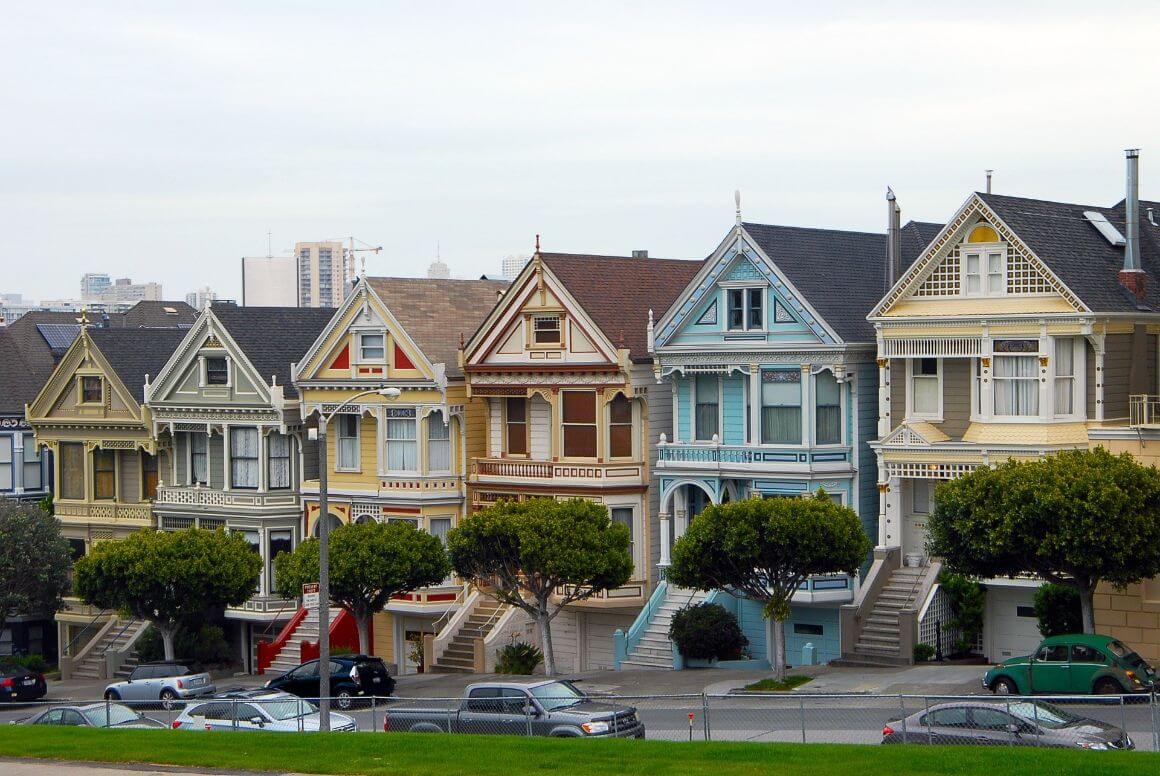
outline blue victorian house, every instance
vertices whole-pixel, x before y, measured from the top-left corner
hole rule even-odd
[[[674,304],[649,329],[655,379],[672,387],[672,439],[660,433],[653,483],[659,499],[658,525],[661,571],[669,564],[672,545],[707,505],[754,497],[799,497],[823,489],[831,498],[858,511],[869,538],[878,538],[877,457],[867,444],[876,438],[878,384],[874,329],[865,319],[884,291],[926,243],[930,226],[913,223],[897,227],[897,209],[890,199],[891,235],[743,223],[738,210],[737,222]],[[758,665],[768,665],[771,625],[763,619],[760,604],[717,590],[706,595],[662,584],[620,644],[620,663],[628,667],[681,665],[666,635],[673,612],[688,604],[710,599],[736,612],[750,643],[750,655]],[[813,578],[794,596],[786,628],[788,663],[824,662],[841,657],[838,607],[853,600],[857,580],[839,574]]]

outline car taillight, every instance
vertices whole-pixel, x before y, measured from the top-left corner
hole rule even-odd
[[[172,729],[178,729],[182,726],[180,725],[182,724],[180,720],[174,720],[171,725]]]
[[[14,680],[11,678],[4,678],[0,680],[0,687],[4,687],[9,688],[14,685]]]
[[[384,714],[383,732],[390,732],[390,725],[389,714]]]
[[[888,725],[884,725],[882,732],[883,737],[889,736],[895,734],[893,728]]]
[[[184,687],[183,680],[179,679],[176,682],[176,684],[178,689],[184,689]]]

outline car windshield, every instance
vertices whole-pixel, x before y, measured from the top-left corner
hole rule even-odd
[[[282,699],[271,701],[264,701],[255,698],[254,703],[260,707],[275,720],[287,720],[315,713],[316,709],[310,702],[297,699]]]
[[[1007,705],[1009,712],[1014,715],[1029,722],[1051,729],[1062,728],[1080,722],[1082,718],[1051,704],[1040,702],[1014,702]]]
[[[98,727],[115,726],[128,723],[137,722],[141,719],[138,714],[129,708],[118,704],[109,704],[105,706],[97,706],[82,710],[84,715],[91,725]]]
[[[586,696],[571,684],[567,682],[553,682],[536,686],[531,688],[531,693],[544,708],[549,711],[574,705],[586,699]]]

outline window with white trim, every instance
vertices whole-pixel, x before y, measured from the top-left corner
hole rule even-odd
[[[23,451],[23,487],[25,491],[40,490],[43,485],[42,478],[41,453],[35,442],[35,436],[31,433],[25,433]]]
[[[188,437],[190,449],[190,473],[189,484],[206,484],[208,480],[208,434],[200,432],[189,432]]]
[[[841,386],[832,372],[824,371],[815,375],[815,443],[821,445],[840,444],[842,439]]]
[[[4,435],[0,437],[0,491],[11,491],[14,487],[14,479],[13,468],[14,454],[13,437],[9,435]]]
[[[761,430],[760,439],[762,444],[785,444],[798,445],[802,443],[802,371],[798,367],[793,369],[765,370],[761,371]]]
[[[996,340],[993,346],[994,355],[993,386],[994,398],[993,415],[1003,417],[1030,417],[1039,415],[1039,364],[1037,340]]]
[[[426,418],[428,442],[427,452],[428,464],[428,472],[449,472],[451,468],[451,451],[449,425],[441,414],[433,413]]]
[[[391,472],[418,472],[418,462],[417,422],[414,409],[390,408],[387,412],[386,432],[385,436],[387,469]]]
[[[360,462],[360,415],[354,414],[342,414],[338,416],[336,443],[336,460],[335,465],[337,471],[358,471]]]
[[[271,432],[267,438],[268,475],[267,476],[269,489],[285,489],[291,486],[291,445],[290,436],[276,432]]]
[[[537,315],[532,317],[532,342],[536,345],[562,345],[562,317],[558,315]]]
[[[917,419],[942,419],[942,377],[941,360],[936,358],[920,358],[908,360],[908,371],[910,382],[908,394],[910,398],[910,405],[908,416]]]
[[[997,296],[1006,294],[1006,249],[999,247],[976,248],[964,246],[961,252],[964,279],[962,287],[966,296]]]
[[[764,288],[729,288],[727,292],[727,329],[732,330],[762,330],[764,315]]]
[[[1073,337],[1060,337],[1054,339],[1054,415],[1059,416],[1072,416],[1077,414],[1078,393],[1077,374],[1077,354],[1079,338]]]
[[[204,380],[203,385],[208,386],[229,386],[229,360],[225,357],[206,357],[204,360]]]
[[[382,333],[362,333],[358,335],[359,347],[359,360],[364,363],[369,362],[383,363],[385,359],[385,335]]]
[[[717,375],[697,375],[694,380],[695,400],[695,439],[699,441],[711,441],[714,435],[719,433],[719,381]]]
[[[611,507],[611,519],[613,523],[617,523],[623,525],[628,529],[629,537],[629,551],[634,563],[634,569],[636,566],[636,533],[634,523],[634,509],[631,507]]]
[[[231,469],[231,488],[254,489],[258,488],[259,458],[258,428],[234,427],[229,430]]]

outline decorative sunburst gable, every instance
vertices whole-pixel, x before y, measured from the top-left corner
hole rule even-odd
[[[660,348],[677,343],[684,334],[693,334],[702,337],[713,334],[724,336],[729,335],[720,289],[728,286],[763,284],[769,288],[765,311],[765,330],[772,334],[778,330],[794,332],[803,339],[815,343],[833,344],[841,341],[836,333],[829,327],[776,265],[776,257],[770,257],[739,226],[732,229],[692,281],[656,324],[655,347]]]
[[[869,318],[907,313],[898,306],[905,301],[924,302],[955,299],[972,299],[988,308],[988,312],[1002,312],[1003,299],[1014,308],[1009,312],[1027,312],[1028,299],[1054,297],[1063,310],[1086,312],[1087,307],[980,197],[972,194],[921,255],[872,311]],[[1002,261],[994,282],[1001,283],[1001,291],[984,293],[983,284],[991,283],[987,273],[996,269],[980,264],[969,265],[973,274],[979,277],[977,290],[966,287],[968,263],[983,261],[989,247],[995,246],[1002,251]],[[1033,306],[1047,302],[1029,302]]]
[[[242,349],[209,307],[204,310],[147,389],[146,404],[188,403],[192,400],[234,398],[248,402],[270,403],[283,394],[281,386],[273,390],[258,372]],[[226,387],[207,388],[202,381],[203,359],[208,356],[223,356],[228,360],[230,377]]]
[[[105,421],[141,421],[143,414],[141,405],[118,377],[115,371],[85,330],[76,339],[57,365],[35,399],[26,408],[26,416],[31,421],[58,421],[99,419]],[[102,394],[100,403],[82,403],[80,394],[82,377],[99,377],[102,381]]]

